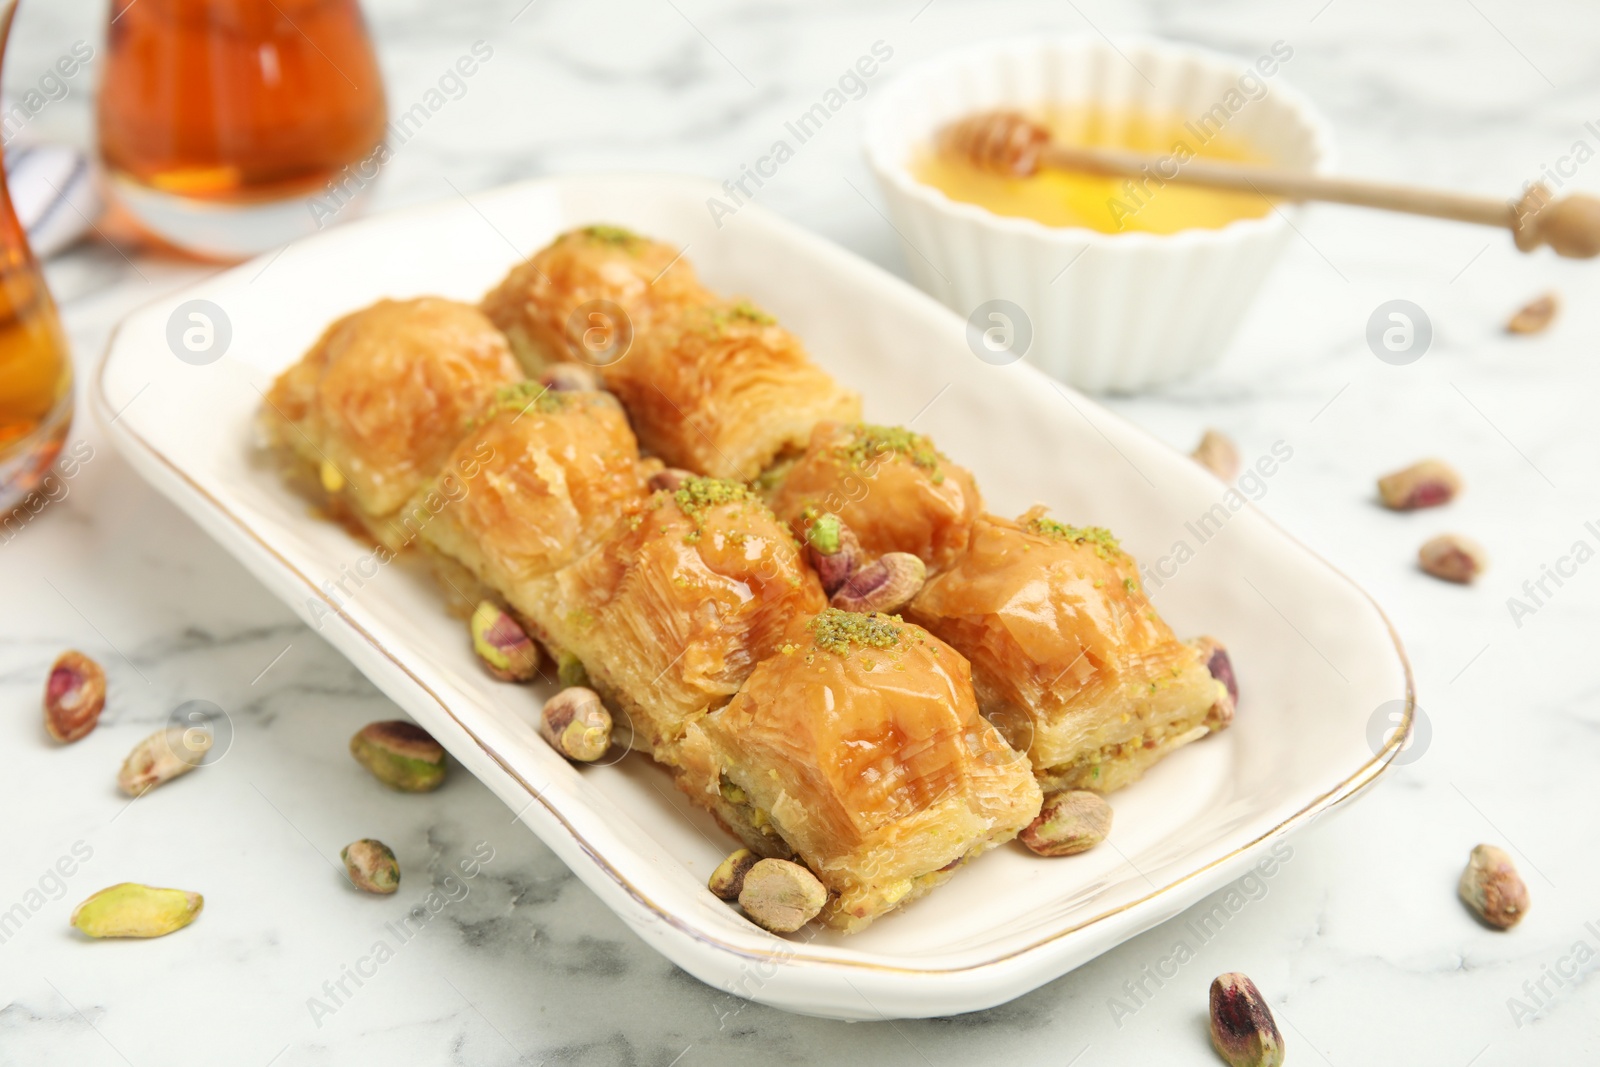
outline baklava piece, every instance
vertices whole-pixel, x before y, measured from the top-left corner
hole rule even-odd
[[[647,334],[638,334],[627,356],[600,369],[608,387],[618,395],[631,417],[642,447],[671,465],[705,475],[749,481],[782,454],[804,450],[816,423],[826,420],[851,421],[860,415],[860,396],[842,387],[811,361],[799,339],[747,302],[726,302],[682,309],[676,317]]]
[[[729,704],[692,725],[680,785],[759,853],[794,857],[808,865],[831,893],[821,918],[830,926],[851,932],[934,889],[975,856],[1016,836],[1039,812],[1043,797],[1025,757],[979,714],[967,661],[927,631],[893,616],[855,614],[829,609],[795,627],[787,644],[759,665]]]
[[[352,519],[387,548],[401,548],[405,536],[389,522],[420,487],[439,473],[472,416],[501,388],[523,377],[503,335],[475,307],[439,298],[425,297],[400,301],[384,300],[334,322],[298,362],[284,371],[267,393],[262,424],[267,439],[324,490],[330,511],[342,519]]]
[[[674,491],[662,490],[629,509],[593,550],[548,578],[528,584],[533,593],[519,604],[535,625],[537,634],[557,657],[574,657],[618,718],[626,741],[671,766],[688,722],[731,698],[758,662],[773,653],[793,618],[818,612],[826,602],[815,576],[804,566],[797,543],[765,505],[740,483],[690,476]]]
[[[822,513],[833,513],[855,535],[864,554],[874,557],[890,552],[906,552],[919,556],[932,572],[948,566],[965,551],[973,524],[981,510],[981,497],[971,473],[939,453],[927,437],[898,427],[828,422],[815,426],[805,451],[794,464],[775,476],[777,484],[770,497],[774,512],[804,538],[811,520]]]
[[[571,563],[599,541],[627,509],[639,503],[646,494],[636,442],[616,398],[601,392],[555,392],[531,381],[501,389],[449,455],[443,473],[416,495],[397,520],[432,550],[464,566],[479,582],[500,594],[514,609],[526,614],[524,605],[538,601],[528,584]]]
[[[1103,793],[1129,785],[1168,753],[1227,724],[1221,705],[1231,706],[1226,687],[1211,676],[1199,649],[1179,641],[1142,593],[1135,562],[1105,529],[1071,527],[1050,519],[1037,507],[1014,522],[985,513],[975,524],[969,549],[957,563],[928,582],[909,607],[909,616],[970,659],[982,709],[1016,747],[1027,751],[1044,790],[1088,789]]]
[[[578,361],[595,365],[621,356],[633,341],[648,334],[663,318],[671,318],[683,307],[707,303],[712,300],[679,250],[616,226],[595,225],[569,231],[516,267],[482,300],[482,310],[507,336],[530,375],[537,375],[549,362]],[[613,309],[620,309],[627,320],[619,323]]]

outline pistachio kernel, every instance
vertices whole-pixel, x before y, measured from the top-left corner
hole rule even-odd
[[[1442,534],[1421,545],[1418,555],[1419,566],[1426,574],[1460,584],[1470,584],[1487,567],[1487,555],[1483,548],[1471,539],[1455,534]]]
[[[540,734],[550,745],[567,758],[581,762],[592,762],[604,756],[611,744],[612,717],[597,694],[588,688],[573,686],[564,689],[545,703],[540,718]]]
[[[1523,918],[1529,907],[1529,894],[1509,855],[1501,849],[1481,843],[1473,849],[1459,883],[1459,895],[1472,911],[1487,925],[1503,930],[1513,927]]]
[[[688,479],[694,477],[693,473],[684,469],[668,467],[658,471],[651,475],[647,482],[647,487],[651,492],[664,491],[675,493],[684,486]]]
[[[204,729],[172,726],[155,733],[141,741],[126,758],[118,774],[118,785],[128,795],[138,797],[158,786],[198,767],[213,745],[212,735]]]
[[[1112,807],[1098,794],[1085,790],[1055,792],[1046,798],[1038,816],[1018,836],[1024,845],[1036,854],[1049,857],[1067,856],[1085,852],[1104,841],[1111,827],[1113,815]]]
[[[1232,1067],[1280,1067],[1285,1057],[1284,1043],[1269,1007],[1256,986],[1246,975],[1226,972],[1215,979],[1210,988],[1210,1027],[1213,1044],[1222,1059]]]
[[[469,624],[474,650],[489,672],[497,679],[514,682],[528,681],[537,676],[540,657],[537,648],[517,620],[491,601],[485,600],[476,607]]]
[[[202,894],[175,889],[152,887],[134,883],[120,883],[97,892],[78,905],[71,915],[70,924],[93,938],[147,938],[165,936],[188,925],[197,917],[203,906]]]
[[[825,593],[831,597],[841,589],[854,573],[863,559],[859,542],[855,535],[837,516],[830,513],[822,513],[811,519],[806,527],[805,550],[807,559],[817,574]]]
[[[721,900],[734,901],[738,899],[743,887],[746,874],[761,858],[748,849],[742,847],[725,858],[713,872],[708,880],[708,889]]]
[[[1219,686],[1216,698],[1205,719],[1205,725],[1213,732],[1226,728],[1233,720],[1239,693],[1236,677],[1227,648],[1214,637],[1203,636],[1190,642],[1214,680]]]
[[[1536,298],[1517,311],[1506,324],[1507,333],[1524,335],[1540,333],[1550,326],[1560,308],[1560,300],[1556,293],[1551,292]]]
[[[439,788],[445,777],[444,749],[426,731],[408,721],[385,721],[368,724],[352,737],[350,747],[353,757],[386,786],[402,792],[424,792]]]
[[[818,915],[828,899],[827,890],[810,870],[792,861],[770,858],[760,860],[745,873],[738,899],[747,916],[759,926],[771,932],[786,933],[797,931]]]
[[[1377,483],[1380,499],[1384,506],[1392,510],[1406,511],[1443,505],[1451,501],[1459,493],[1462,483],[1460,477],[1452,467],[1440,460],[1427,459],[1381,477]]]
[[[1225,482],[1232,482],[1239,473],[1241,464],[1237,448],[1231,439],[1217,430],[1207,429],[1190,457]]]
[[[570,653],[561,653],[557,658],[557,670],[558,682],[564,687],[588,687],[590,683],[586,669],[581,659]]]
[[[341,858],[345,865],[347,874],[353,885],[366,892],[383,895],[392,894],[398,890],[401,875],[395,855],[387,845],[374,839],[361,839],[341,849]]]
[[[861,613],[891,614],[905,605],[921,590],[926,578],[926,566],[920,558],[910,553],[889,552],[870,564],[857,568],[831,598],[831,604],[842,610]]]
[[[106,691],[106,678],[103,668],[95,661],[74,649],[61,654],[51,668],[43,698],[44,721],[47,732],[58,742],[75,742],[95,729],[104,706]]]

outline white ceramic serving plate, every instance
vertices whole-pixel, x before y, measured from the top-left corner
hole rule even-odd
[[[1224,487],[1195,464],[1025,365],[988,366],[968,351],[962,320],[903,282],[754,206],[715,226],[706,208],[711,182],[665,176],[587,176],[530,182],[336,228],[136,311],[117,330],[95,388],[95,408],[127,459],[321,633],[503,799],[644,940],[702,981],[787,1010],[836,1018],[929,1017],[986,1008],[1025,993],[1174,914],[1250,866],[1273,841],[1373,784],[1404,740],[1398,733],[1375,752],[1367,741],[1369,717],[1388,701],[1412,707],[1408,665],[1382,613],[1362,591],[1246,505],[1201,545],[1187,527],[1223,499]],[[854,937],[811,931],[787,941],[761,931],[703,889],[706,878],[733,842],[676,794],[663,773],[637,755],[605,767],[572,767],[538,739],[529,720],[543,694],[489,679],[423,569],[400,562],[381,569],[339,526],[314,520],[255,451],[252,426],[263,388],[337,316],[382,297],[434,293],[473,301],[518,260],[569,227],[604,220],[679,243],[711,287],[750,295],[800,335],[824,367],[864,394],[871,419],[914,425],[975,471],[993,509],[1011,515],[1040,500],[1071,521],[1110,525],[1142,560],[1156,562],[1186,538],[1197,550],[1153,596],[1177,631],[1224,636],[1243,682],[1243,700],[1233,729],[1181,751],[1136,786],[1118,795],[1111,845],[1071,859],[1040,860],[1014,844],[985,856],[936,893]],[[176,358],[166,338],[176,308],[198,297],[221,307],[231,324],[231,345],[219,362],[196,366]]]

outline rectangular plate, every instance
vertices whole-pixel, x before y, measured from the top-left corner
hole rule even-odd
[[[140,309],[116,330],[93,399],[109,434],[136,469],[203,527],[498,794],[645,941],[704,982],[791,1011],[847,1019],[946,1015],[989,1007],[1027,992],[1171,916],[1255,863],[1275,839],[1373,784],[1400,749],[1413,709],[1409,668],[1386,618],[1362,591],[1188,459],[1022,363],[994,367],[974,357],[961,319],[897,278],[752,205],[714,225],[705,206],[712,183],[663,176],[594,176],[533,181],[339,227]],[[1109,845],[1071,859],[1043,860],[1012,844],[983,857],[935,893],[852,938],[811,930],[786,941],[759,930],[704,889],[705,878],[734,842],[675,792],[665,774],[637,755],[604,767],[572,767],[541,742],[530,724],[545,693],[493,682],[482,669],[424,569],[404,561],[382,567],[338,526],[315,520],[255,450],[253,426],[264,388],[338,316],[381,298],[435,293],[474,302],[518,260],[570,226],[615,221],[683,247],[710,287],[751,297],[802,337],[820,364],[863,394],[872,421],[913,424],[975,473],[992,510],[1011,516],[1040,501],[1072,523],[1109,525],[1155,573],[1151,595],[1179,634],[1214,633],[1228,643],[1244,689],[1233,728],[1181,751],[1113,800],[1117,818]],[[201,365],[176,357],[197,306],[228,345],[222,358]],[[1399,730],[1369,742],[1369,728],[1392,707]]]

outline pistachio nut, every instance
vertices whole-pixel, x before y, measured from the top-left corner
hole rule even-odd
[[[796,932],[819,914],[828,897],[827,890],[809,869],[788,860],[770,858],[760,860],[745,873],[738,899],[747,916],[760,927],[776,933]]]
[[[1473,849],[1459,883],[1459,892],[1462,899],[1483,922],[1497,929],[1508,929],[1520,922],[1529,908],[1529,894],[1509,855],[1501,849],[1481,843]]]
[[[56,741],[71,742],[79,740],[95,728],[104,706],[106,691],[106,677],[103,669],[97,662],[73,649],[61,654],[55,662],[48,677],[43,699],[44,722],[47,731]]]
[[[1207,429],[1190,457],[1225,482],[1231,482],[1238,476],[1241,464],[1237,448],[1231,439],[1217,430]]]
[[[374,839],[361,839],[343,848],[340,853],[350,880],[357,888],[370,893],[385,895],[395,893],[400,884],[400,871],[393,851],[386,845]]]
[[[1419,566],[1425,573],[1443,580],[1469,585],[1487,566],[1487,554],[1479,544],[1464,536],[1448,533],[1437,536],[1420,547],[1418,555]]]
[[[548,700],[543,707],[540,719],[540,733],[549,744],[568,759],[583,762],[598,760],[608,751],[611,741],[612,718],[597,693],[585,687],[573,686],[564,689]]]
[[[1024,845],[1038,855],[1053,857],[1073,855],[1089,850],[1103,841],[1111,828],[1113,813],[1111,806],[1098,794],[1084,790],[1055,792],[1046,797],[1039,814],[1018,836]]]
[[[917,555],[901,552],[889,552],[872,563],[857,568],[831,598],[832,606],[849,612],[891,614],[904,606],[921,590],[926,578],[926,565]]]
[[[1517,311],[1506,324],[1506,331],[1513,334],[1538,334],[1550,326],[1560,308],[1560,300],[1556,293],[1551,292],[1536,298]]]
[[[1205,723],[1212,733],[1224,729],[1232,722],[1237,704],[1239,691],[1235,673],[1226,647],[1214,637],[1203,636],[1189,643],[1199,652],[1200,658],[1219,687],[1215,701],[1206,716]]]
[[[403,792],[424,792],[433,790],[443,783],[445,774],[444,749],[426,731],[407,721],[371,722],[351,738],[350,747],[353,757],[385,785]]]
[[[750,850],[741,848],[732,853],[719,864],[708,880],[708,888],[718,898],[727,901],[733,901],[738,899],[743,887],[746,874],[761,859]]]
[[[118,774],[118,785],[126,794],[136,797],[199,766],[213,745],[213,736],[204,729],[172,726],[152,734],[139,743],[126,758]]]
[[[1377,484],[1380,499],[1384,506],[1392,510],[1405,511],[1443,505],[1454,499],[1462,487],[1462,480],[1454,469],[1440,459],[1427,459],[1381,477]]]
[[[647,487],[652,492],[662,491],[675,492],[682,487],[687,479],[695,477],[692,472],[683,469],[667,467],[651,474],[647,481]]]
[[[858,540],[835,514],[822,513],[810,518],[806,528],[806,556],[818,576],[824,590],[831,598],[847,582],[861,561],[862,555]]]
[[[1285,1057],[1284,1043],[1268,1005],[1251,979],[1241,973],[1225,973],[1215,979],[1210,988],[1210,1027],[1213,1044],[1222,1059],[1232,1067],[1280,1067]]]
[[[77,906],[71,915],[70,924],[93,938],[147,938],[164,936],[184,927],[196,918],[204,905],[201,894],[176,889],[152,887],[134,883],[121,883],[95,893]]]
[[[518,621],[493,602],[486,600],[478,604],[469,621],[474,651],[492,675],[502,681],[527,682],[537,676],[540,659],[539,651]]]

